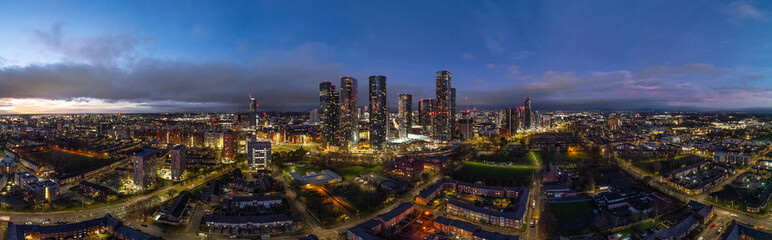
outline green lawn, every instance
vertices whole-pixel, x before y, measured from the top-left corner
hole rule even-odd
[[[469,161],[460,170],[454,173],[454,179],[473,182],[478,181],[482,181],[487,184],[498,185],[507,185],[511,186],[518,185],[524,185],[529,182],[533,173],[535,167],[533,165],[521,166],[497,166],[489,165],[479,162]]]
[[[592,201],[584,201],[582,202],[558,203],[550,203],[549,208],[556,218],[561,219],[573,219],[593,216],[593,209],[594,207]]]
[[[378,173],[380,172],[381,168],[380,166],[373,166],[369,167],[359,166],[351,166],[347,167],[339,168],[334,170],[332,170],[341,176],[345,179],[347,179],[358,176],[362,174],[373,172]]]

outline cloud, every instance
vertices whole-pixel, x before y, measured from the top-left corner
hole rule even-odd
[[[467,52],[468,53],[463,53],[461,57],[466,60],[472,60],[476,59],[476,56],[474,54]]]
[[[496,67],[496,65],[492,63],[488,63],[486,66],[487,69],[492,69]]]
[[[649,109],[661,110],[670,109],[727,109],[772,108],[772,89],[756,82],[736,80],[760,75],[734,69],[720,68],[706,64],[688,64],[679,66],[662,66],[649,68],[636,72],[625,70],[584,73],[547,71],[537,75],[518,75],[508,84],[497,84],[490,88],[477,87],[459,90],[465,96],[469,96],[469,105],[495,108],[510,107],[522,105],[522,97],[533,97],[534,109],[552,110],[565,109],[583,110],[592,109],[596,110]]]
[[[744,18],[751,18],[756,20],[760,20],[764,18],[764,13],[760,10],[754,6],[747,2],[743,1],[737,1],[729,4],[728,9],[731,14]]]
[[[33,41],[39,44],[45,50],[59,55],[67,61],[83,62],[98,65],[112,65],[124,61],[128,61],[133,58],[140,43],[140,39],[128,34],[107,35],[91,37],[73,38],[66,37],[63,31],[64,26],[63,22],[52,25],[48,30],[33,30]]]
[[[128,102],[153,107],[163,107],[156,104],[164,103],[211,111],[229,111],[242,110],[246,108],[248,94],[252,93],[266,109],[304,110],[318,101],[318,83],[339,76],[345,71],[343,65],[339,63],[321,64],[319,59],[327,59],[329,52],[324,44],[309,43],[291,49],[273,52],[264,52],[250,64],[242,64],[215,62],[196,63],[145,58],[138,60],[127,68],[121,68],[109,65],[94,65],[83,63],[63,63],[44,65],[32,65],[25,67],[7,67],[0,70],[0,89],[12,90],[0,92],[0,98],[65,100],[84,99],[95,99],[107,102]]]

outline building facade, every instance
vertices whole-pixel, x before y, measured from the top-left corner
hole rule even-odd
[[[248,166],[259,169],[266,169],[270,165],[271,159],[271,143],[269,142],[248,141],[247,144],[246,149],[248,160]]]
[[[335,87],[330,81],[320,83],[320,119],[322,122],[322,139],[328,146],[340,146],[340,141],[339,135],[340,119],[339,94],[335,89]]]
[[[178,145],[171,149],[171,179],[177,181],[181,179],[186,169],[186,161],[184,151],[186,145]]]
[[[411,94],[404,93],[399,95],[398,109],[399,125],[399,138],[407,138],[412,128],[413,121],[412,98]]]
[[[358,120],[359,118],[357,108],[358,110],[358,82],[356,78],[348,77],[341,77],[340,102],[340,118],[341,116],[340,125],[340,135],[342,139],[341,142],[344,146],[347,149],[355,147],[359,140],[358,135]]]
[[[144,151],[139,153],[135,154],[132,161],[134,170],[133,173],[133,180],[135,188],[140,190],[145,189],[151,185],[156,181],[156,155],[154,150],[150,149],[145,149]]]
[[[452,93],[451,86],[451,72],[447,71],[436,71],[436,99],[433,106],[434,118],[432,129],[432,139],[439,141],[450,141],[452,137],[452,132],[451,115],[452,111],[451,100]]]
[[[388,110],[386,90],[386,77],[377,75],[369,77],[369,92],[370,130],[370,145],[375,149],[381,149],[386,141],[389,126],[388,123]]]

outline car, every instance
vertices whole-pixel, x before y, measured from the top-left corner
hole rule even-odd
[[[711,228],[715,228],[716,224],[712,224],[710,228],[713,229]]]
[[[420,220],[416,220],[416,221],[418,224],[422,224],[423,222]]]
[[[737,214],[731,214],[731,217],[736,218],[737,216]]]
[[[145,224],[141,224],[142,227],[147,227],[149,226]]]
[[[160,230],[164,233],[168,233],[169,232],[165,229]]]

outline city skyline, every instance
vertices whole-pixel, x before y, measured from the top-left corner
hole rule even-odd
[[[399,93],[409,93],[416,101],[435,97],[433,72],[446,69],[454,73],[458,109],[503,109],[520,105],[523,97],[533,97],[535,110],[649,110],[748,111],[767,112],[772,110],[772,83],[769,79],[772,52],[767,44],[771,3],[746,1],[703,2],[698,9],[690,2],[637,2],[592,1],[566,4],[543,2],[484,2],[475,6],[461,1],[449,4],[419,2],[403,8],[404,2],[350,4],[313,2],[287,5],[265,2],[219,4],[210,2],[125,4],[115,3],[18,3],[0,7],[0,76],[0,114],[49,113],[243,112],[245,99],[251,93],[259,106],[258,111],[304,111],[319,107],[316,84],[346,76],[362,79],[375,74],[389,77],[387,101],[390,112],[396,112]],[[365,93],[357,101],[362,108],[369,99]],[[364,84],[356,92],[368,92]],[[175,16],[164,17],[173,8]]]

